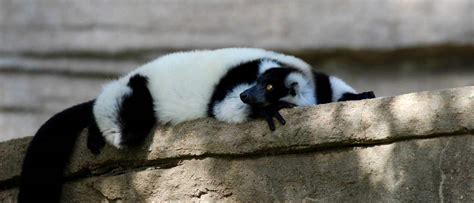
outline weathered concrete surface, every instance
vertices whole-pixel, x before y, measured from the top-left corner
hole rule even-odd
[[[282,0],[266,0],[257,2],[249,0],[220,1],[216,0],[186,0],[174,1],[162,0],[158,1],[140,0],[135,1],[117,0],[112,3],[108,1],[78,1],[50,0],[46,1],[2,0],[0,7],[0,52],[18,53],[25,52],[70,52],[95,51],[118,52],[135,49],[201,48],[235,46],[249,46],[288,49],[346,48],[386,48],[451,43],[457,44],[474,43],[474,31],[473,18],[474,3],[470,0],[429,0],[405,1],[349,0],[342,2],[330,0],[315,1],[311,0],[290,1]]]
[[[107,147],[101,155],[94,157],[85,148],[85,136],[81,136],[71,164],[67,171],[68,183],[65,187],[65,195],[68,201],[122,200],[130,201],[181,200],[196,200],[201,199],[246,201],[301,200],[345,201],[349,200],[372,201],[470,201],[474,200],[474,138],[474,86],[435,92],[426,92],[354,102],[337,103],[308,108],[297,108],[284,111],[288,124],[271,133],[264,122],[259,121],[236,125],[227,124],[208,119],[189,122],[173,127],[163,126],[142,147],[121,151]],[[0,144],[0,201],[14,201],[22,157],[30,137],[6,142]]]
[[[69,183],[65,187],[65,202],[93,202],[121,200],[127,202],[150,202],[180,200],[219,200],[245,202],[261,201],[266,202],[297,200],[329,202],[468,202],[474,201],[474,168],[469,166],[474,166],[474,135],[465,135],[432,139],[403,141],[379,146],[344,148],[320,152],[298,153],[270,156],[254,156],[237,158],[223,157],[208,157],[200,159],[185,159],[174,165],[161,168],[151,166],[128,171],[123,174],[115,175],[106,174],[96,177],[83,179]],[[0,200],[14,200],[15,190],[0,193]]]
[[[209,158],[185,160],[170,168],[160,169],[151,167],[111,177],[103,176],[77,181],[66,186],[68,201],[87,202],[94,202],[105,199],[111,200],[138,201],[201,200],[221,200],[242,202],[296,200],[332,202],[444,202],[451,202],[455,201],[468,202],[474,201],[474,136],[467,135],[446,138],[406,141],[381,146],[348,148],[320,153],[310,153],[269,156],[246,157],[238,159],[224,158]]]
[[[406,141],[378,146],[349,148],[325,151],[320,153],[298,153],[285,155],[245,157],[233,159],[224,157],[210,157],[199,159],[187,159],[163,169],[151,166],[128,171],[119,175],[107,174],[68,183],[64,188],[67,202],[92,202],[120,200],[128,202],[145,201],[149,202],[179,200],[219,200],[247,202],[252,201],[269,201],[298,200],[332,202],[351,202],[358,201],[385,202],[389,201],[406,202],[414,201],[433,202],[441,201],[450,202],[454,201],[467,202],[474,202],[474,168],[469,166],[474,165],[474,136],[467,135],[433,139]],[[0,200],[14,202],[16,190],[0,191]]]

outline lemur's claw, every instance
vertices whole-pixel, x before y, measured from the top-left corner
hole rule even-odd
[[[267,105],[268,106],[260,107],[254,106],[258,116],[262,117],[266,120],[271,131],[275,131],[276,128],[275,125],[273,118],[276,118],[278,122],[282,125],[286,125],[286,121],[283,117],[279,112],[279,110],[286,108],[292,108],[296,106],[296,105],[291,103],[282,101],[278,101],[278,102]]]
[[[87,140],[87,147],[90,151],[92,154],[96,155],[100,154],[106,143],[104,137],[103,137],[99,134],[91,132],[92,131],[90,128],[88,133]]]
[[[277,111],[275,115],[275,118],[279,121],[281,125],[285,125],[286,123],[285,119],[281,116],[281,114]]]
[[[277,102],[279,103],[269,105],[269,106],[266,107],[265,106],[263,111],[265,115],[265,117],[269,125],[271,131],[274,131],[275,129],[275,125],[273,119],[274,118],[276,118],[278,122],[282,125],[286,125],[286,121],[283,117],[279,112],[279,110],[286,108],[292,108],[296,106],[294,104],[282,101]]]
[[[271,131],[275,131],[276,128],[272,117],[268,116],[267,115],[266,120]]]
[[[87,146],[91,153],[95,155],[96,155],[100,154],[101,150],[103,147],[103,145],[102,144],[92,143],[88,143]]]

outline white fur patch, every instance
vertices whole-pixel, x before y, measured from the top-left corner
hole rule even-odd
[[[337,101],[341,98],[344,93],[356,93],[356,91],[342,80],[334,76],[330,76],[330,78],[329,78],[333,94],[332,97],[333,102]]]
[[[217,119],[225,122],[234,123],[240,123],[248,120],[249,115],[251,111],[250,106],[242,102],[240,98],[240,94],[247,89],[248,89],[253,85],[245,84],[241,84],[233,89],[230,93],[228,93],[224,99],[218,103],[213,107],[213,111]]]
[[[314,92],[314,85],[313,81],[304,76],[303,74],[299,73],[290,73],[285,80],[285,86],[290,87],[292,83],[297,83],[296,94],[295,96],[289,95],[279,100],[284,101],[300,106],[308,106],[316,104],[316,102]]]
[[[118,148],[123,147],[120,145],[121,139],[121,129],[119,125],[118,118],[118,114],[120,106],[124,96],[131,94],[131,90],[122,79],[118,81],[115,81],[104,86],[102,93],[98,96],[94,104],[93,111],[96,121],[100,130],[107,142]]]
[[[280,65],[274,61],[270,60],[262,60],[260,64],[259,65],[259,74],[261,74],[268,70],[273,68],[277,68],[281,66]]]

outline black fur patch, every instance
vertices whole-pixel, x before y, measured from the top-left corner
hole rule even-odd
[[[81,131],[90,124],[93,120],[92,106],[94,101],[90,101],[69,108],[57,114],[52,117],[42,125],[33,138],[29,146],[23,162],[18,197],[18,202],[59,202],[61,193],[63,178],[63,172],[70,159],[77,138]]]
[[[249,84],[255,82],[257,78],[261,61],[261,59],[256,60],[241,64],[229,70],[226,75],[222,78],[216,86],[210,101],[208,105],[208,116],[214,117],[213,107],[217,103],[223,100],[228,93],[234,88],[239,85],[247,83]]]
[[[150,133],[157,121],[155,115],[153,99],[147,85],[149,80],[145,77],[140,75],[135,75],[130,78],[128,85],[132,90],[131,94],[124,97],[119,112],[119,118],[118,118],[121,128],[122,137],[121,142],[122,145],[129,146],[140,144]]]
[[[245,100],[241,95],[241,99],[246,103],[250,105],[251,109],[251,113],[248,117],[255,118],[264,117],[269,121],[270,126],[274,126],[272,120],[275,115],[277,115],[278,111],[283,108],[289,108],[285,106],[278,107],[283,103],[290,104],[288,103],[279,101],[281,98],[291,94],[291,89],[285,85],[285,81],[289,74],[300,71],[294,68],[286,67],[282,67],[280,68],[270,69],[258,77],[256,85],[246,90],[242,94],[245,94]],[[267,89],[268,84],[272,86],[272,89]],[[269,127],[273,130],[274,127]],[[282,117],[281,120],[285,120]]]
[[[313,70],[313,75],[315,83],[315,93],[317,104],[322,104],[331,103],[333,94],[332,89],[328,75],[314,71]]]
[[[91,153],[95,154],[99,154],[101,150],[105,145],[106,144],[105,139],[99,129],[96,121],[95,118],[94,119],[89,126],[88,129],[87,146]]]
[[[344,93],[338,101],[350,101],[359,100],[370,99],[375,98],[375,95],[373,91],[369,91],[371,92],[365,92],[357,94],[351,93]]]
[[[285,85],[285,81],[289,74],[297,72],[301,72],[299,70],[294,68],[288,67],[281,67],[283,68],[270,69],[258,78],[256,87],[260,92],[261,90],[263,94],[267,103],[275,103],[280,99],[290,94],[291,92],[290,88]],[[273,87],[271,91],[266,91],[266,85],[270,85]]]

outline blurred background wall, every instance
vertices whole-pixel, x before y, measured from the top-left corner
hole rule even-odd
[[[233,46],[260,47],[295,55],[311,63],[316,69],[340,76],[361,91],[374,90],[378,96],[389,96],[418,91],[442,89],[461,86],[474,85],[474,0],[468,0],[317,0],[259,0],[234,0],[230,1],[212,0],[58,0],[0,0],[0,141],[18,137],[31,136],[44,121],[55,113],[71,105],[95,98],[105,82],[133,69],[146,61],[172,51],[195,49],[208,49]]]

